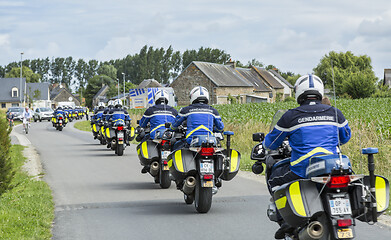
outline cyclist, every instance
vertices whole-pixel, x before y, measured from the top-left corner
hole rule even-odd
[[[31,111],[30,112],[28,107],[25,107],[25,110],[22,115],[23,121],[23,126],[26,133],[27,135],[28,129],[26,132],[26,127],[29,127],[30,123],[30,120],[32,116]]]

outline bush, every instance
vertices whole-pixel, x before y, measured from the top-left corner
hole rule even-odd
[[[296,102],[296,99],[293,97],[286,97],[284,100],[284,102]]]
[[[11,131],[11,130],[8,126],[7,120],[1,116],[0,121],[0,195],[1,195],[7,190],[11,187],[11,181],[15,174],[15,172],[12,167],[12,164],[10,160],[10,151],[11,143],[9,135]]]

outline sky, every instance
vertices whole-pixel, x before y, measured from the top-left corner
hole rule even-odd
[[[375,74],[379,79],[383,78],[384,68],[391,68],[391,1],[387,0],[252,0],[202,0],[194,1],[172,0],[60,0],[0,0],[0,65],[4,66],[11,62],[20,61],[22,51],[24,59],[51,58],[71,56],[75,59],[83,58],[85,60],[95,59],[101,61],[124,58],[128,54],[135,55],[145,45],[166,49],[171,45],[174,50],[183,52],[188,49],[198,49],[202,47],[218,48],[230,54],[232,59],[246,63],[254,58],[267,65],[272,64],[284,72],[290,71],[297,74],[311,73],[323,57],[331,51],[341,52],[352,51],[356,56],[365,55],[370,56]]]

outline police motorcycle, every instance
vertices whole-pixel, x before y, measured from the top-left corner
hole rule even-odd
[[[66,126],[67,120],[66,116],[64,114],[60,113],[55,113],[55,114],[52,118],[52,123],[54,128],[55,126],[56,130],[62,131],[62,129]]]
[[[174,151],[169,154],[167,159],[170,172],[177,185],[177,189],[183,192],[186,204],[195,204],[196,211],[200,213],[206,213],[210,210],[212,202],[212,197],[222,185],[222,181],[230,181],[235,177],[239,170],[240,160],[241,156],[239,152],[230,148],[230,137],[235,134],[230,131],[225,131],[224,134],[227,138],[226,145],[226,149],[222,148],[221,143],[224,139],[223,135],[217,132],[213,134],[193,136],[191,144],[187,147]],[[179,131],[185,132],[186,128],[180,128]]]
[[[378,216],[385,212],[389,204],[389,183],[387,179],[375,174],[374,154],[378,153],[378,148],[364,148],[361,153],[368,155],[368,163],[369,175],[356,175],[352,169],[349,158],[343,154],[318,155],[311,158],[307,171],[307,179],[296,180],[283,185],[276,189],[267,210],[267,214],[270,220],[277,222],[277,209],[285,222],[292,226],[293,230],[285,233],[285,239],[301,240],[314,239],[356,239],[355,227],[357,221],[376,223]],[[264,138],[264,133],[253,133],[253,140],[260,143],[253,147],[251,154],[251,159],[256,161],[251,170],[256,174],[262,173],[264,169],[263,165],[266,165],[265,177],[267,181],[273,169],[281,164],[289,164],[291,149],[286,139],[277,150],[265,151],[262,146]],[[274,116],[271,127],[272,129],[284,112],[280,110]]]
[[[124,137],[127,137],[127,125],[123,119],[118,119],[117,121],[109,125],[106,129],[106,136],[108,140],[109,138],[111,145],[111,149],[115,151],[115,152],[118,156],[122,156],[125,149],[127,145],[127,139]]]
[[[157,131],[155,135],[154,139],[149,139],[142,141],[146,134],[150,133],[150,127],[144,128],[146,129],[140,127],[136,128],[136,134],[138,134],[135,141],[142,142],[136,147],[141,166],[143,166],[142,173],[149,173],[154,179],[155,183],[159,183],[159,184],[162,189],[168,189],[171,185],[171,181],[167,157],[171,153],[173,144],[175,141],[175,134],[167,129],[171,126],[166,124],[166,131]],[[139,120],[136,122],[139,123]]]

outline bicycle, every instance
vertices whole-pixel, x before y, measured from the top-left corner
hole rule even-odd
[[[23,125],[25,133],[26,134],[28,134],[30,126],[30,119],[23,119]]]

